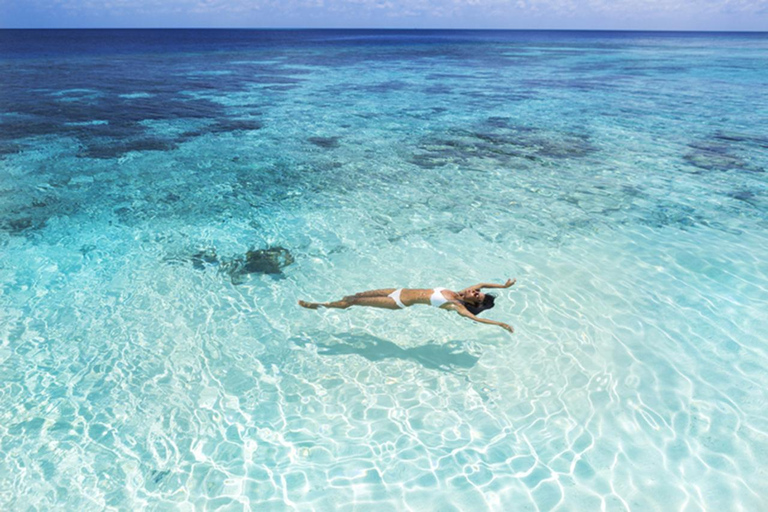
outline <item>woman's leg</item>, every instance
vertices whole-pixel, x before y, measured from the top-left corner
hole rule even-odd
[[[348,299],[348,304],[355,306],[363,306],[380,308],[398,310],[396,309],[401,309],[391,297],[385,296],[374,296],[370,297],[359,297]]]
[[[367,297],[386,297],[392,293],[397,289],[391,288],[393,289],[380,289],[361,292],[357,293],[353,295],[345,296],[344,299],[358,298]]]
[[[339,301],[322,303],[303,301],[305,300],[299,300],[298,303],[302,307],[310,309],[318,309],[318,307],[326,307],[346,309],[350,305],[343,300]]]
[[[319,307],[345,309],[352,306],[363,306],[390,309],[400,309],[392,298],[385,296],[373,296],[363,297],[349,296],[338,301],[322,303],[313,303],[300,300],[298,305],[310,309],[316,309]]]

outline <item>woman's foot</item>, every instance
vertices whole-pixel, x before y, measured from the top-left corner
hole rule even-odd
[[[299,300],[298,303],[301,306],[305,308],[312,309],[316,309],[321,305],[318,303],[313,303],[302,300]]]

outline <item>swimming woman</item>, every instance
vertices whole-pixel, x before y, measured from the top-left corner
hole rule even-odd
[[[476,317],[479,313],[494,306],[495,295],[481,293],[482,288],[508,288],[515,284],[516,279],[508,279],[505,284],[480,283],[456,292],[439,287],[431,289],[410,289],[406,288],[373,290],[358,293],[344,297],[340,300],[332,302],[316,303],[298,300],[300,306],[310,309],[316,309],[320,307],[344,309],[354,306],[364,306],[388,309],[401,309],[417,304],[431,305],[442,309],[455,311],[460,315],[481,323],[499,326],[510,332],[515,332],[509,324]]]

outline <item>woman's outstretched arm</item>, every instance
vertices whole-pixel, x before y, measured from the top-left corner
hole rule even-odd
[[[460,315],[469,318],[474,321],[481,323],[500,326],[511,333],[515,332],[514,331],[513,327],[505,323],[477,317],[468,310],[463,306],[456,306],[455,311]]]
[[[475,285],[469,287],[466,289],[472,289],[479,290],[485,288],[508,288],[516,283],[516,279],[508,279],[505,284],[483,283],[479,283]]]

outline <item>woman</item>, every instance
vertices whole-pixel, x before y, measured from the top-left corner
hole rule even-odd
[[[361,292],[334,302],[314,303],[301,300],[297,303],[303,307],[310,309],[321,307],[345,309],[351,306],[365,306],[389,309],[401,309],[416,304],[431,305],[442,309],[455,311],[460,315],[481,323],[499,326],[510,332],[515,332],[510,325],[504,323],[476,317],[479,313],[494,306],[495,295],[485,294],[479,291],[484,288],[508,288],[515,284],[516,279],[508,279],[504,285],[488,283],[480,283],[457,292],[438,287],[433,289],[383,289]]]

